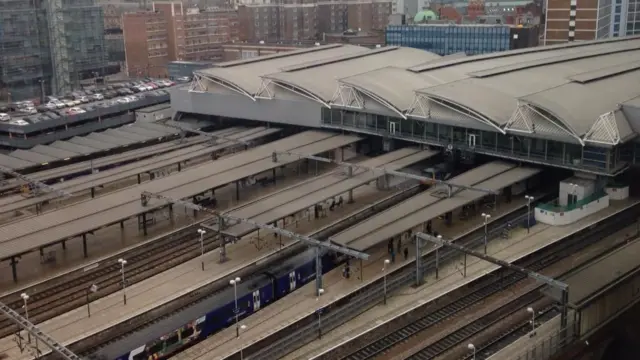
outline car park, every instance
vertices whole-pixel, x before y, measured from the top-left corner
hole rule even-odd
[[[59,115],[52,111],[46,113],[43,115],[45,115],[52,119],[56,119],[60,118],[60,115]]]
[[[22,119],[14,119],[8,122],[10,125],[25,126],[30,124],[26,121]]]

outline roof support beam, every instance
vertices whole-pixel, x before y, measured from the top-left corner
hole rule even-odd
[[[210,133],[195,129],[193,129],[179,125],[175,123],[173,124],[168,123],[168,121],[162,122],[163,126],[171,127],[182,131],[183,138],[185,133],[192,133],[206,137],[210,139],[213,145],[215,145],[217,140],[223,140],[242,145],[249,147],[250,145],[248,142],[238,139],[228,137],[224,136],[216,135]]]
[[[71,197],[74,195],[62,190],[60,190],[36,180],[29,177],[21,174],[13,170],[3,166],[0,166],[0,172],[14,177],[25,182],[29,185],[31,185],[35,195],[40,195],[42,192],[55,194],[59,197]]]
[[[218,220],[218,224],[221,224],[220,219],[224,221],[225,226],[231,226],[242,223],[248,224],[260,229],[267,230],[299,241],[311,246],[323,248],[355,258],[366,260],[370,257],[368,254],[342,246],[334,244],[328,241],[322,241],[315,239],[286,230],[272,225],[262,224],[249,219],[236,217],[200,206],[191,202],[171,198],[163,195],[151,193],[146,191],[141,194],[142,205],[147,207],[149,199],[153,198],[165,201],[165,202],[182,206],[190,209],[209,213],[215,216]]]
[[[249,98],[255,102],[256,98],[251,94],[235,84],[214,76],[208,76],[207,74],[200,72],[194,72],[194,75],[199,75],[200,77],[208,80],[232,91],[237,92]]]
[[[391,175],[424,182],[429,182],[447,186],[449,190],[449,197],[454,193],[453,189],[462,190],[478,191],[493,195],[498,195],[499,192],[487,189],[477,187],[454,184],[449,182],[427,177],[416,175],[394,170],[387,169],[383,167],[373,167],[357,164],[343,162],[327,158],[304,154],[300,154],[293,152],[284,151],[280,152],[274,152],[272,155],[272,162],[278,162],[278,155],[286,155],[327,163],[331,163],[352,169],[358,169],[380,173],[382,175]]]
[[[569,288],[567,284],[544,275],[491,256],[465,247],[456,243],[424,233],[419,232],[415,234],[416,242],[423,240],[430,242],[438,246],[447,247],[463,253],[491,263],[500,267],[508,269],[525,275],[530,278],[554,288],[561,292],[560,301],[562,309],[561,313],[562,318],[561,323],[561,328],[565,330],[568,322],[568,298]]]
[[[23,317],[8,306],[1,302],[0,303],[0,312],[4,313],[9,319],[23,329],[29,334],[35,336],[35,344],[32,346],[29,336],[28,345],[37,353],[33,356],[37,359],[41,358],[42,354],[38,347],[39,340],[41,341],[53,351],[61,355],[64,360],[81,360],[81,358],[43,332],[28,320]],[[18,333],[15,335],[19,338],[17,339],[21,352],[24,348],[22,344],[23,337]]]

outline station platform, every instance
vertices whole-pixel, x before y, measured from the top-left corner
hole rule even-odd
[[[227,213],[232,216],[248,219],[264,224],[272,223],[293,215],[330,199],[344,195],[344,201],[349,202],[348,195],[349,191],[371,182],[380,177],[380,175],[369,171],[355,170],[351,177],[346,176],[345,169],[339,169],[320,178],[315,178],[253,202]],[[427,151],[414,148],[404,148],[358,163],[361,165],[371,167],[384,167],[390,170],[398,170],[435,156],[438,152],[432,151]],[[224,230],[224,234],[239,238],[258,229],[246,223],[233,226]]]
[[[66,191],[74,195],[71,199],[60,199],[54,194],[45,194],[41,196],[30,197],[26,198],[19,194],[0,198],[0,214],[11,212],[32,207],[52,200],[57,205],[67,204],[73,201],[77,202],[83,197],[95,197],[118,188],[150,180],[150,172],[168,167],[202,157],[234,145],[232,141],[221,141],[213,146],[202,144],[192,146],[121,166],[58,183],[52,186],[57,189]],[[278,129],[261,128],[252,129],[240,128],[231,128],[211,133],[212,135],[221,136],[244,141],[250,141],[271,135],[279,131]],[[51,206],[43,206],[41,211],[45,211]],[[29,209],[35,213],[37,209]]]
[[[344,279],[339,268],[325,275],[324,286],[325,294],[318,300],[315,295],[315,283],[309,284],[283,299],[242,321],[247,328],[240,337],[236,338],[234,328],[228,328],[175,356],[179,360],[193,359],[204,360],[223,359],[297,321],[312,314],[318,309],[336,301],[363,286],[382,277],[381,267],[384,259],[388,257],[386,246],[370,251],[371,259],[363,269],[364,282],[356,277]],[[495,240],[490,243],[490,249],[497,256],[509,261],[514,261],[528,254],[558,241],[575,232],[588,227],[601,220],[612,216],[638,203],[639,200],[632,199],[613,203],[609,208],[573,224],[560,227],[552,227],[541,224],[537,224],[534,231],[526,237],[526,231],[507,240]],[[467,277],[463,279],[461,274],[448,276],[449,282],[437,281],[437,288],[430,287],[427,298],[422,301],[439,296],[496,269],[494,265],[485,262],[468,260]],[[462,230],[474,223],[476,229],[483,225],[479,215],[474,221],[461,222],[456,225],[464,227],[458,231],[459,236],[469,231]],[[422,291],[424,287],[416,290],[412,289],[393,298],[403,298],[414,292]],[[389,266],[388,270],[392,271],[404,263],[404,259]],[[344,339],[348,335],[345,333],[333,339],[334,343]],[[500,217],[496,214],[492,214],[492,221]],[[507,206],[503,205],[497,208],[505,211]],[[426,284],[434,283],[433,279],[427,279]],[[414,254],[410,254],[408,261],[412,261]],[[358,270],[354,269],[353,273],[357,274]]]
[[[167,207],[167,203],[163,201],[150,200],[146,207],[141,204],[140,197],[143,192],[160,193],[171,198],[182,199],[241,180],[249,176],[284,166],[287,162],[272,163],[270,154],[276,151],[298,151],[313,154],[322,153],[354,143],[362,139],[356,136],[336,135],[331,133],[316,131],[307,131],[215,161],[203,166],[194,167],[178,173],[104,196],[71,205],[61,209],[48,212],[38,216],[25,219],[0,227],[0,259],[6,259],[72,238],[85,235],[90,232],[122,221],[129,218],[144,214]],[[298,159],[289,157],[289,163],[295,163]]]
[[[227,245],[228,260],[220,265],[218,249],[205,254],[205,271],[201,270],[199,257],[164,272],[154,277],[128,287],[126,291],[127,295],[127,305],[124,305],[122,292],[118,292],[98,300],[91,302],[91,317],[88,319],[86,307],[82,307],[39,324],[39,328],[63,344],[69,344],[99,332],[208,284],[232,275],[240,269],[277,254],[281,250],[280,241],[271,236],[265,236],[263,240],[270,239],[266,246],[256,247],[254,241],[240,241],[233,245]],[[372,187],[361,187],[354,191],[355,203],[346,204],[332,212],[326,217],[307,222],[299,222],[296,227],[292,224],[291,230],[301,234],[310,233],[392,194],[387,191],[382,192]],[[20,354],[12,336],[0,339],[0,353],[4,353],[11,359],[29,359],[28,354]],[[298,242],[283,238],[283,249]],[[49,351],[43,344],[42,351]],[[123,350],[124,354],[129,350]]]
[[[75,174],[91,170],[92,168],[99,169],[119,164],[142,159],[206,142],[210,140],[203,136],[194,136],[186,139],[180,143],[169,141],[146,147],[136,149],[117,154],[109,155],[92,160],[85,161],[45,170],[40,171],[27,175],[31,178],[40,181],[44,181],[62,178]],[[55,145],[60,149],[82,154],[84,153],[88,154],[97,151],[93,148],[87,148],[80,145],[75,145],[64,141],[60,141]],[[9,179],[6,184],[0,187],[0,192],[4,192],[17,187],[22,183],[13,179]]]
[[[358,250],[363,251],[395,236],[423,224],[427,221],[468,204],[472,203],[490,195],[485,192],[474,190],[464,190],[454,194],[451,198],[441,198],[433,195],[435,191],[425,192],[391,208],[384,212],[342,232],[331,238],[333,242]],[[480,166],[453,178],[450,183],[475,187],[491,191],[499,191],[518,182],[526,180],[540,172],[539,168],[517,167],[513,164],[495,161]]]
[[[82,242],[73,241],[67,242],[66,249],[59,248],[49,248],[45,253],[51,261],[43,261],[39,253],[33,252],[22,255],[17,267],[20,276],[17,283],[13,282],[9,262],[0,262],[0,293],[7,292],[36,285],[40,282],[45,280],[85,266],[119,251],[124,251],[143,242],[154,241],[154,238],[201,220],[193,217],[193,211],[174,211],[171,217],[167,210],[157,213],[155,226],[149,227],[146,237],[139,229],[136,218],[124,221],[124,228],[116,227],[108,227],[94,231],[93,235],[88,237],[88,245],[91,249],[88,258],[84,256]],[[266,187],[260,186],[247,187],[242,190],[242,196],[240,200],[235,199],[236,186],[230,185],[216,190],[217,208],[221,210],[231,209],[285,188],[314,176],[313,174],[295,172],[291,169],[287,169],[279,181]]]

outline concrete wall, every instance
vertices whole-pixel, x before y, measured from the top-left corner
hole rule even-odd
[[[151,122],[159,121],[159,120],[171,118],[173,117],[174,111],[168,104],[164,109],[160,109],[153,111],[144,111],[146,112],[136,111],[135,113],[136,121]]]
[[[171,92],[171,105],[174,110],[187,113],[202,114],[259,121],[319,128],[321,124],[321,104],[293,94],[275,99],[258,99],[254,102],[246,96],[230,91],[200,92],[192,92],[182,89],[177,89]]]
[[[605,191],[609,196],[611,200],[623,200],[628,198],[629,196],[629,188],[630,187],[626,186],[624,187],[607,187],[606,186]]]
[[[540,208],[535,208],[535,218],[537,222],[555,226],[565,225],[573,223],[585,217],[593,214],[609,206],[609,196],[604,196],[604,197],[575,209],[567,211],[551,211]]]

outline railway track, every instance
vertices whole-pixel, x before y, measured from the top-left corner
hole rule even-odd
[[[531,321],[525,321],[516,325],[494,337],[488,342],[481,344],[476,344],[476,351],[475,360],[485,360],[499,351],[532,331]],[[536,322],[539,326],[552,319],[561,313],[559,311],[556,307],[550,306],[541,310],[536,317]],[[468,354],[459,359],[462,360],[473,360],[473,354]]]
[[[420,318],[374,341],[343,358],[347,360],[363,360],[376,358],[382,354],[390,351],[397,346],[423,334],[434,326],[450,319],[457,315],[466,311],[504,290],[518,285],[528,279],[526,275],[511,271],[506,271],[502,277],[497,279],[493,278],[479,283],[472,290],[465,294]],[[431,343],[412,355],[407,359],[418,360],[432,359],[451,350],[474,335],[481,332],[510,315],[515,311],[520,311],[528,305],[542,298],[536,288],[532,291],[528,291],[520,296],[515,300],[495,311],[490,313]],[[538,256],[533,256],[521,265],[534,271],[538,272],[562,261],[611,234],[611,228],[604,227],[591,233],[588,239],[580,239],[566,242],[553,250],[540,252]],[[623,246],[624,242],[615,246]]]
[[[138,246],[126,252],[101,261],[97,266],[87,266],[85,270],[67,277],[56,278],[10,294],[2,297],[0,301],[14,309],[19,309],[24,305],[19,293],[26,292],[30,297],[28,307],[30,320],[34,323],[39,323],[74,309],[85,304],[87,292],[92,285],[97,285],[99,290],[91,295],[92,301],[120,290],[122,286],[121,282],[120,265],[117,261],[118,258],[126,258],[128,262],[126,270],[127,276],[127,285],[134,284],[192,259],[200,255],[200,242],[196,230],[199,224],[195,224],[164,237]],[[4,318],[0,320],[0,338],[14,333],[18,327],[8,319]],[[218,247],[218,242],[213,235],[205,236],[203,243],[205,251],[213,250]]]

